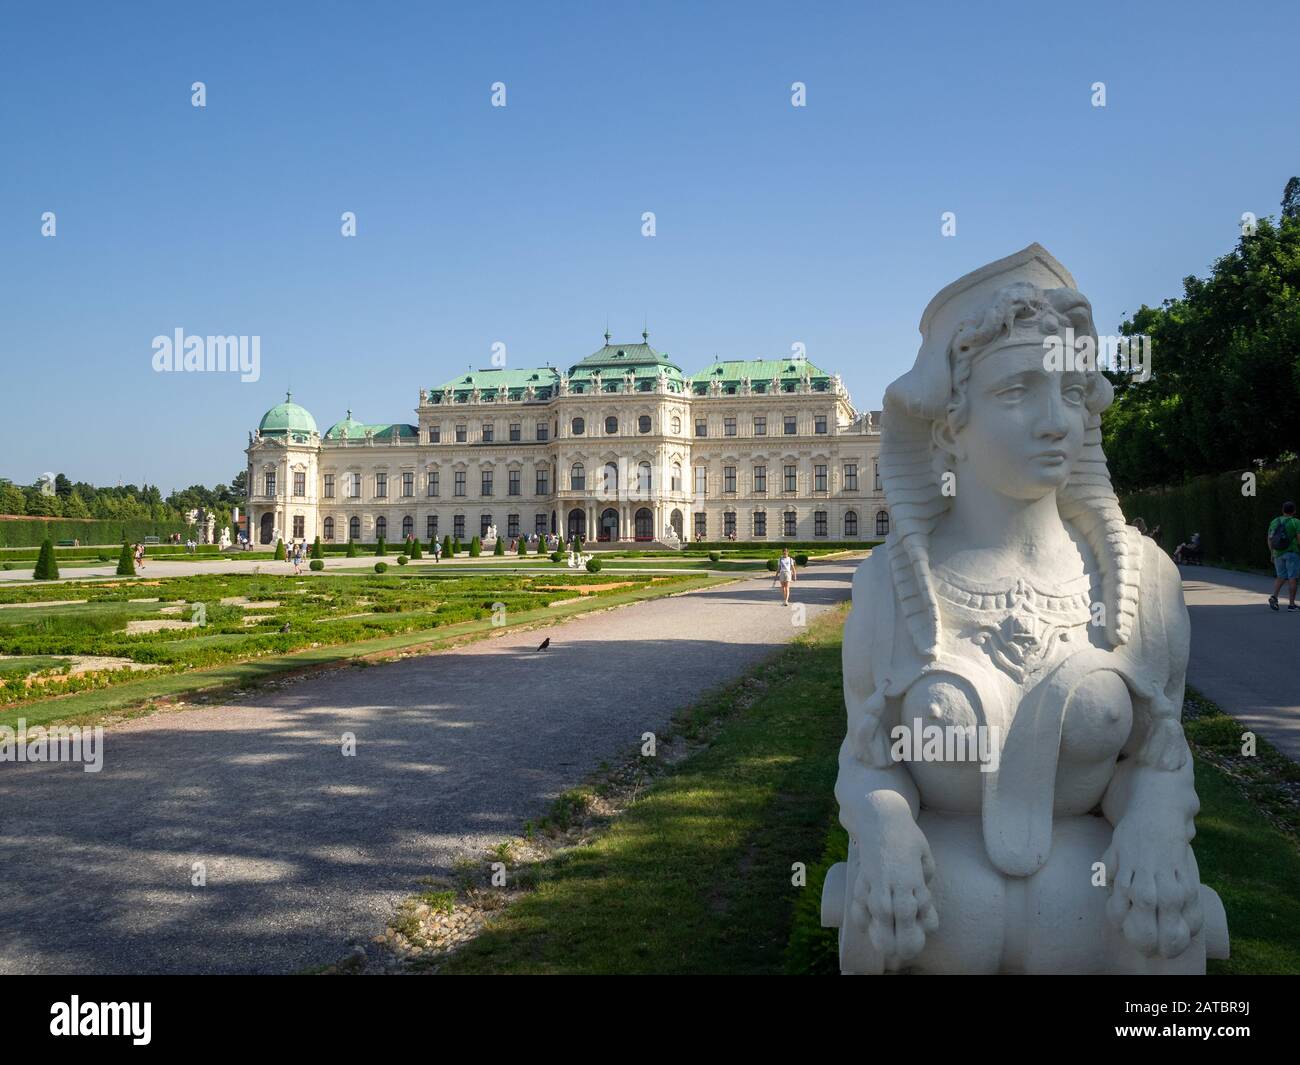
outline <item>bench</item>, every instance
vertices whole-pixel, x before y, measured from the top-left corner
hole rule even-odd
[[[142,542],[146,544],[160,544],[161,540],[159,536],[145,536]]]
[[[61,547],[71,547],[76,546],[74,539],[65,539],[57,541],[56,546]]]

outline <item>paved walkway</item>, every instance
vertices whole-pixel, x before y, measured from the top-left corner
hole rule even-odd
[[[1300,679],[1296,671],[1300,656],[1300,611],[1287,613],[1284,593],[1279,614],[1267,608],[1267,596],[1274,582],[1270,577],[1208,567],[1180,567],[1192,625],[1191,655],[1187,681],[1243,723],[1265,737],[1290,757],[1300,762]]]
[[[349,942],[380,932],[395,904],[462,852],[478,853],[544,812],[553,797],[666,721],[701,692],[744,671],[795,635],[791,614],[766,576],[572,619],[545,630],[510,632],[459,649],[376,667],[327,673],[228,705],[146,717],[107,731],[104,769],[96,775],[67,764],[0,764],[0,973],[288,973],[345,956]],[[813,616],[848,596],[854,562],[816,564],[801,573],[793,595]],[[192,862],[206,862],[207,887],[190,887]],[[341,756],[340,736],[356,735],[356,757]],[[548,652],[534,651],[545,634],[553,640]]]

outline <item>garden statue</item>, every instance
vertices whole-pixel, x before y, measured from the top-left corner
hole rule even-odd
[[[1112,402],[1112,386],[1090,361],[1046,359],[1053,345],[1096,336],[1090,307],[1063,266],[1037,244],[967,275],[938,293],[921,317],[922,342],[914,367],[886,390],[880,468],[892,519],[889,540],[858,568],[844,639],[844,694],[849,716],[835,793],[850,840],[847,861],[829,870],[823,894],[822,923],[839,928],[841,970],[847,973],[1204,973],[1207,959],[1228,956],[1227,921],[1218,895],[1201,884],[1191,843],[1197,806],[1191,757],[1180,722],[1190,630],[1177,569],[1152,541],[1124,523],[1101,450],[1100,414]]]

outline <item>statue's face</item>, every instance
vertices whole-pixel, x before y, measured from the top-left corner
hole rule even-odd
[[[1035,500],[1063,487],[1081,451],[1084,437],[1086,378],[1082,372],[1044,369],[1044,348],[1037,343],[1004,347],[975,359],[967,386],[968,415],[965,426],[956,434],[962,471],[986,489],[1017,499]],[[959,471],[958,492],[963,478]]]

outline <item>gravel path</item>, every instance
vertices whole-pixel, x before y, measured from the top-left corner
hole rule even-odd
[[[542,813],[554,796],[667,720],[702,691],[743,672],[798,632],[767,577],[583,616],[545,629],[504,634],[454,651],[303,679],[228,705],[158,715],[117,726],[105,733],[104,767],[97,775],[68,764],[0,764],[0,973],[279,973],[337,960],[356,942],[381,931],[398,900],[418,889],[420,877],[446,871],[457,853],[478,853]],[[802,572],[791,599],[808,604],[809,617],[848,597],[854,562],[816,564]],[[191,887],[192,862],[206,863],[207,887]],[[341,736],[356,734],[356,756],[341,755]],[[533,650],[547,634],[553,643],[546,653]]]

